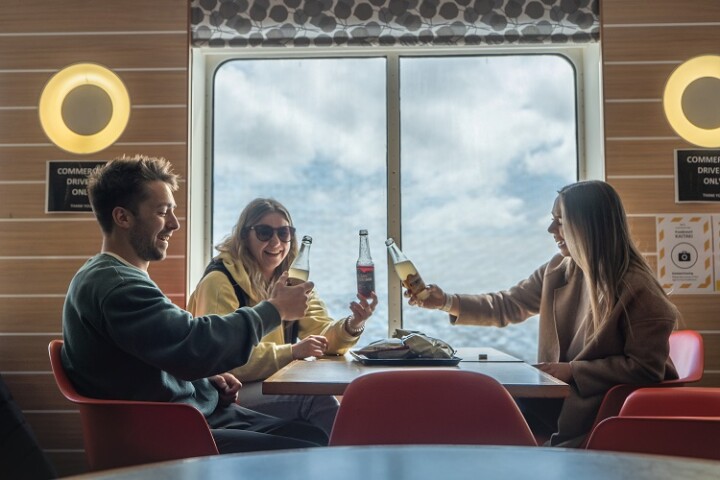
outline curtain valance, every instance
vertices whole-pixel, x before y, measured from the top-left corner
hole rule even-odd
[[[193,45],[217,47],[267,47],[434,45],[451,45],[567,43],[596,42],[599,37],[598,0],[192,0],[191,17]]]

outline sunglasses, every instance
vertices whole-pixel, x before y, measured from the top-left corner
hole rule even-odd
[[[294,235],[296,230],[293,226],[283,226],[278,228],[274,228],[268,225],[260,224],[248,228],[254,231],[257,239],[263,242],[270,240],[273,236],[273,234],[277,234],[278,239],[284,243],[290,242]]]

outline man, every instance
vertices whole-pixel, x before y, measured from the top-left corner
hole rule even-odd
[[[318,429],[309,425],[282,420],[243,408],[234,403],[241,384],[234,376],[224,373],[246,362],[253,348],[265,334],[280,325],[281,320],[299,318],[304,313],[312,282],[287,287],[285,273],[276,284],[269,299],[251,308],[242,308],[226,316],[210,315],[196,318],[168,300],[146,272],[150,262],[164,260],[173,232],[179,228],[173,193],[177,188],[177,178],[167,160],[142,156],[117,158],[90,174],[88,189],[91,204],[103,234],[102,251],[82,266],[70,283],[63,310],[63,365],[79,392],[92,397],[152,401],[182,402],[195,406],[205,415],[221,453],[315,446],[327,443],[327,437]]]

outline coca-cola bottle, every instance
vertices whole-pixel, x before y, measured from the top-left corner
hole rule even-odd
[[[375,268],[371,257],[367,230],[363,229],[359,231],[359,256],[356,265],[357,293],[365,298],[369,298],[371,293],[375,291]]]
[[[430,295],[423,280],[414,265],[403,253],[397,246],[392,238],[388,238],[385,242],[391,259],[393,263],[395,271],[402,282],[403,286],[419,299],[424,300]]]

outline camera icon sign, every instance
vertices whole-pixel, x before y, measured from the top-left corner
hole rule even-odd
[[[681,269],[690,269],[696,264],[699,255],[695,247],[688,243],[681,243],[674,246],[671,252],[670,257],[673,265]]]

